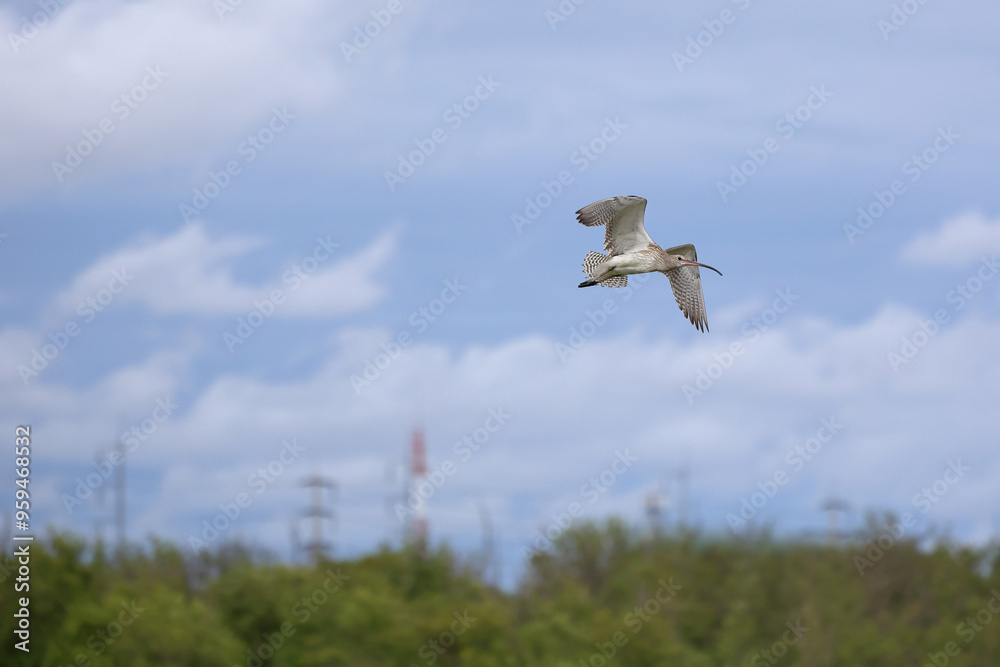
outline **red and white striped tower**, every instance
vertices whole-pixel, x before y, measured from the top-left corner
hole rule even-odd
[[[426,546],[428,533],[426,513],[426,499],[421,496],[421,491],[425,489],[427,472],[425,440],[423,430],[418,428],[414,430],[411,445],[411,493],[413,497],[421,499],[417,504],[412,521],[410,538],[412,543],[422,549]]]

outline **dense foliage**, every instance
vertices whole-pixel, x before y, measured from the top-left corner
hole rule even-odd
[[[61,534],[31,548],[31,653],[14,649],[15,560],[0,558],[2,643],[0,662],[5,665],[247,666],[348,665],[355,667],[449,665],[491,666],[670,665],[997,665],[1000,657],[1000,561],[994,548],[971,550],[940,542],[932,549],[918,549],[914,539],[896,539],[874,522],[870,534],[835,545],[775,540],[762,535],[736,540],[711,539],[688,532],[647,540],[617,521],[567,531],[547,552],[536,554],[517,590],[509,594],[483,582],[474,568],[442,549],[426,554],[386,549],[359,560],[327,562],[311,567],[285,565],[233,545],[196,557],[161,542],[111,555]]]

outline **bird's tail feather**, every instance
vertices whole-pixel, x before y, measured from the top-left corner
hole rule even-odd
[[[595,284],[599,284],[606,287],[613,287],[618,288],[627,286],[627,276],[614,276],[606,279],[599,282],[594,279],[594,273],[597,268],[608,259],[608,255],[593,251],[590,251],[586,256],[583,263],[583,268],[584,272],[591,276],[591,280],[585,281],[578,286],[581,287],[591,286]]]
[[[598,252],[590,251],[586,256],[582,264],[584,272],[592,275],[595,268],[608,259],[608,256]]]

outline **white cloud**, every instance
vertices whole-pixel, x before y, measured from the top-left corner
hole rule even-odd
[[[176,349],[160,349],[140,362],[121,366],[91,385],[82,388],[51,381],[49,371],[43,370],[25,386],[15,368],[17,364],[30,365],[30,346],[41,346],[35,337],[6,328],[0,335],[0,350],[5,346],[2,341],[19,341],[15,350],[4,357],[9,360],[2,376],[6,382],[0,386],[0,400],[9,411],[25,422],[44,425],[47,445],[62,463],[91,459],[98,448],[105,449],[118,441],[122,433],[149,416],[159,401],[176,403],[182,391],[192,363],[201,351],[200,345],[189,342]]]
[[[54,307],[59,316],[71,313],[79,315],[81,309],[96,308],[86,302],[104,297],[106,307],[113,303],[143,302],[156,314],[193,313],[208,315],[234,312],[259,295],[259,291],[234,282],[228,262],[261,245],[263,240],[232,236],[214,240],[209,238],[201,224],[192,224],[181,228],[175,235],[159,239],[146,239],[136,244],[110,253],[99,259],[76,277],[70,287],[56,297]]]
[[[389,492],[379,463],[402,460],[411,427],[424,424],[431,470],[450,458],[459,468],[427,504],[434,535],[459,537],[474,515],[476,498],[506,498],[512,502],[492,506],[507,541],[524,540],[554,512],[581,498],[581,486],[610,465],[615,449],[629,448],[639,461],[593,503],[583,500],[589,516],[639,509],[638,498],[685,458],[693,471],[692,494],[708,529],[725,530],[724,516],[781,468],[792,480],[761,513],[780,527],[823,522],[818,509],[802,508],[815,500],[816,489],[839,488],[854,508],[912,510],[911,497],[938,477],[949,459],[959,458],[974,468],[925,519],[941,524],[967,520],[981,522],[1000,498],[986,498],[980,472],[1000,466],[993,443],[1000,418],[992,408],[1000,399],[1000,358],[981,354],[1000,333],[1000,322],[969,316],[949,321],[896,373],[886,358],[920,327],[921,314],[890,304],[857,325],[839,326],[826,320],[791,314],[763,335],[691,405],[681,391],[735,339],[744,340],[738,331],[683,344],[665,336],[648,341],[635,332],[608,339],[592,338],[564,365],[550,339],[533,335],[455,353],[446,347],[418,341],[404,351],[359,398],[348,381],[388,334],[359,336],[345,332],[313,374],[295,381],[269,381],[241,374],[220,375],[203,388],[156,435],[157,445],[140,451],[139,464],[166,474],[163,486],[144,501],[159,530],[180,538],[215,510],[174,507],[170,499],[188,487],[213,488],[209,499],[228,497],[244,487],[248,470],[272,460],[281,440],[294,437],[308,448],[294,479],[319,468],[336,477],[351,469],[351,498],[341,498],[344,525],[370,523]],[[297,499],[289,476],[240,522],[247,535],[263,535],[259,522],[293,512]],[[784,456],[816,433],[824,417],[844,426],[801,471],[792,471]],[[461,460],[452,446],[482,426],[491,410],[501,408],[510,417],[468,460]],[[96,400],[106,412],[125,399],[108,381]],[[58,432],[68,443],[73,424],[59,420]],[[169,366],[151,362],[142,366],[159,372]],[[370,525],[367,532],[381,539],[383,532]],[[284,534],[272,546],[284,547]]]
[[[379,300],[385,292],[375,276],[396,251],[395,232],[386,232],[354,256],[338,256],[342,251],[329,236],[318,238],[315,246],[304,251],[298,261],[277,270],[273,279],[256,286],[236,282],[232,274],[232,261],[265,244],[263,239],[237,236],[210,238],[201,224],[191,224],[183,227],[172,236],[145,240],[103,256],[77,276],[69,287],[57,296],[48,319],[57,326],[65,316],[90,318],[90,313],[119,304],[141,303],[155,314],[191,314],[205,316],[246,314],[257,300],[268,298],[274,290],[281,290],[286,301],[275,306],[274,313],[277,317],[296,316],[316,317],[346,314],[367,308]]]
[[[325,107],[338,97],[339,79],[327,59],[316,56],[331,21],[339,20],[316,0],[292,0],[279,6],[244,3],[221,21],[211,4],[197,0],[177,1],[150,0],[145,2],[71,2],[15,52],[6,42],[8,33],[21,34],[21,15],[10,9],[0,9],[0,33],[6,36],[0,54],[0,87],[18,91],[18,103],[2,106],[0,123],[13,130],[0,157],[0,174],[8,192],[24,192],[45,183],[58,183],[50,163],[65,160],[66,147],[84,140],[84,131],[94,131],[105,118],[115,126],[84,160],[80,172],[119,172],[179,161],[191,170],[204,169],[218,149],[233,150],[242,136],[259,128],[274,106],[287,105],[294,114]],[[147,67],[160,70],[165,77],[133,102],[114,104],[147,78]],[[72,182],[82,174],[73,173],[65,178]]]
[[[343,259],[326,268],[321,268],[307,280],[303,281],[297,292],[289,296],[287,307],[281,308],[281,314],[316,317],[338,315],[363,309],[378,301],[384,295],[385,289],[373,281],[373,274],[379,272],[395,255],[397,247],[395,231],[382,234],[368,247],[355,255]]]
[[[963,266],[1000,251],[1000,218],[991,221],[979,212],[967,212],[948,219],[936,231],[919,233],[901,252],[901,259],[909,263],[942,266]]]

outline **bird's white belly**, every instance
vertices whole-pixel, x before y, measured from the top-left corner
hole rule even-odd
[[[625,254],[612,257],[605,262],[605,266],[610,270],[613,275],[629,275],[647,273],[655,270],[653,259],[649,253],[639,252]]]

